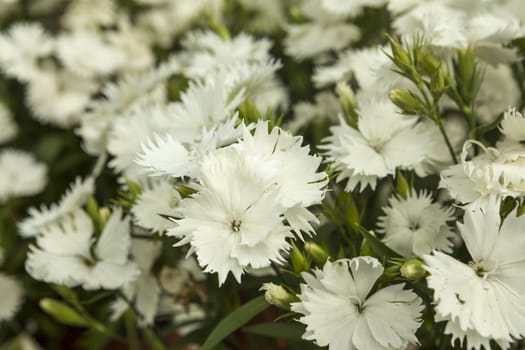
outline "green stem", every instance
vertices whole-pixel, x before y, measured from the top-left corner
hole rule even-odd
[[[126,333],[128,337],[128,342],[130,349],[131,350],[140,350],[140,346],[136,325],[136,318],[132,312],[128,311],[124,316],[125,325],[126,331]]]
[[[436,120],[436,122],[442,135],[444,139],[450,154],[455,164],[458,164],[458,161],[452,145],[444,128],[441,118],[439,116]]]

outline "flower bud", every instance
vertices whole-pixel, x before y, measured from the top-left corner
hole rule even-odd
[[[297,297],[288,291],[283,287],[279,285],[272,283],[264,283],[260,289],[260,290],[265,291],[265,298],[268,303],[273,305],[282,309],[289,310],[291,302],[297,301]]]
[[[422,279],[427,273],[423,266],[425,264],[420,260],[416,258],[408,260],[401,266],[400,271],[402,277],[412,280]]]
[[[329,256],[329,255],[323,248],[316,244],[311,242],[307,242],[304,246],[305,251],[312,256],[313,260],[315,261],[317,265],[322,266],[324,265],[327,260]]]
[[[295,273],[299,274],[300,272],[307,271],[310,269],[310,263],[303,253],[296,247],[298,246],[293,245],[290,255],[292,266]]]
[[[389,96],[392,102],[402,110],[404,114],[414,115],[422,113],[425,110],[424,105],[420,98],[412,92],[407,90],[394,89],[390,91]]]

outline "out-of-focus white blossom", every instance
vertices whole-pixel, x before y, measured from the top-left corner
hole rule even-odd
[[[10,149],[5,149],[0,152],[0,203],[4,202],[13,197],[19,197],[35,195],[43,190],[47,183],[47,168],[44,164],[37,161],[32,154],[20,150]]]
[[[7,106],[0,102],[0,144],[2,144],[11,141],[15,137],[18,132],[18,127],[14,121],[10,111]]]

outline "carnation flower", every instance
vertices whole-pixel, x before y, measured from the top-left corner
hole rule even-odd
[[[216,33],[212,31],[194,31],[186,35],[183,39],[182,44],[185,50],[181,58],[182,62],[186,65],[185,70],[186,75],[193,78],[203,78],[208,76],[212,73],[227,67],[234,67],[243,63],[250,63],[265,62],[270,59],[269,51],[271,47],[271,42],[267,39],[256,39],[250,35],[242,33],[229,40],[225,40]]]
[[[513,340],[522,338],[525,333],[525,288],[523,284],[525,265],[523,255],[525,240],[522,233],[525,228],[525,217],[517,217],[517,210],[510,213],[502,223],[499,213],[499,202],[490,200],[484,209],[466,209],[463,224],[457,224],[472,260],[467,265],[450,256],[436,251],[431,255],[422,256],[431,275],[427,278],[428,286],[434,290],[436,321],[444,320],[448,321],[445,333],[452,334],[452,343],[459,339],[461,343],[466,339],[468,349],[490,348],[490,341],[494,340],[505,350]]]
[[[160,179],[156,181],[151,181],[151,184],[144,186],[142,192],[137,199],[131,210],[134,216],[136,225],[149,229],[153,231],[162,233],[174,226],[173,222],[165,218],[165,216],[175,216],[177,206],[182,198],[169,180],[164,179]]]
[[[318,0],[308,0],[301,4],[300,10],[305,17],[311,21],[298,24],[290,24],[286,26],[287,36],[284,42],[286,53],[298,59],[310,58],[330,50],[340,50],[346,47],[352,42],[360,39],[360,31],[358,27],[353,24],[347,22],[345,14],[340,11],[335,12],[335,13],[324,7],[322,2]]]
[[[455,236],[448,226],[447,222],[453,219],[453,207],[444,208],[437,203],[432,202],[431,194],[424,192],[417,193],[410,193],[406,199],[395,197],[389,198],[389,206],[383,208],[385,215],[378,218],[379,232],[385,234],[383,241],[391,248],[398,253],[406,257],[417,255],[427,254],[436,249],[451,253],[452,244],[449,240]]]
[[[17,281],[13,278],[2,273],[0,273],[0,295],[2,295],[2,298],[0,298],[0,321],[8,321],[12,319],[18,310],[22,303],[23,295],[23,291],[21,287]]]
[[[402,116],[396,112],[394,104],[387,100],[370,100],[359,103],[359,116],[357,130],[351,127],[340,117],[340,125],[330,128],[332,135],[326,138],[322,147],[326,152],[327,161],[334,163],[334,169],[340,172],[337,178],[337,182],[348,179],[345,191],[351,191],[359,185],[362,191],[368,186],[374,189],[378,179],[394,173],[397,167],[412,169],[425,159],[427,151],[423,146],[428,138],[427,131],[418,126],[416,118]]]
[[[35,279],[49,283],[55,283],[72,287],[81,286],[87,290],[120,288],[135,279],[139,273],[136,264],[128,260],[131,239],[130,234],[129,218],[124,217],[120,208],[115,208],[99,237],[96,237],[93,223],[91,219],[83,210],[79,209],[64,217],[60,221],[48,225],[42,229],[42,234],[36,237],[36,245],[31,245],[26,262],[26,271]]]
[[[85,30],[77,30],[68,34],[64,34],[57,39],[57,52],[58,56],[67,68],[76,74],[83,77],[90,78],[92,77],[108,75],[116,71],[124,62],[125,56],[121,51],[109,45],[103,41],[103,36],[99,34]]]
[[[525,192],[525,178],[523,174],[525,146],[512,141],[499,143],[498,148],[484,146],[475,141],[467,141],[464,146],[460,163],[452,166],[442,171],[440,186],[446,188],[458,202],[473,206],[482,207],[486,206],[490,197],[502,198],[506,196],[519,197]],[[479,145],[483,152],[469,160],[467,159],[469,147],[474,144]]]
[[[117,83],[110,82],[102,89],[103,99],[93,101],[87,106],[89,111],[81,120],[80,127],[75,131],[83,138],[85,150],[90,154],[99,154],[105,150],[107,146],[109,131],[115,118],[135,108],[139,108],[160,102],[164,103],[166,99],[165,86],[163,85],[170,76],[179,70],[179,65],[176,60],[170,59],[157,67],[145,72],[126,75],[120,79]]]
[[[281,263],[283,260],[282,253],[290,248],[287,238],[292,236],[290,228],[284,225],[282,216],[284,211],[278,198],[277,186],[272,185],[259,176],[255,170],[239,152],[231,148],[215,151],[204,158],[201,166],[199,191],[190,197],[182,200],[178,210],[182,217],[177,222],[177,226],[169,230],[167,234],[182,238],[177,245],[190,244],[205,272],[218,273],[219,284],[223,284],[230,271],[239,282],[246,266],[257,268],[269,266],[271,262]],[[218,245],[221,249],[217,250]]]
[[[303,339],[313,340],[320,346],[328,346],[330,350],[404,349],[410,344],[418,344],[415,333],[421,323],[420,318],[423,307],[421,300],[414,292],[403,289],[404,284],[390,285],[371,294],[373,286],[384,270],[377,259],[370,257],[358,257],[351,259],[340,259],[334,262],[327,261],[322,269],[314,269],[313,274],[301,273],[307,284],[301,284],[300,302],[292,303],[291,310],[304,315],[297,320],[307,326]]]
[[[63,217],[75,211],[80,208],[86,203],[89,196],[94,193],[94,178],[88,177],[83,182],[80,178],[76,178],[74,182],[70,184],[69,188],[62,196],[59,202],[49,206],[41,205],[40,208],[32,207],[28,209],[29,216],[18,223],[19,234],[24,237],[29,237],[34,236],[42,232],[43,228],[58,221]]]
[[[12,149],[5,149],[0,152],[0,203],[4,202],[13,197],[29,196],[37,194],[43,190],[47,182],[47,167],[42,163],[38,162],[34,159],[33,155],[24,151]]]
[[[34,117],[45,124],[49,123],[64,128],[69,127],[78,122],[90,100],[91,94],[95,92],[97,88],[96,84],[90,80],[82,79],[75,75],[69,72],[47,71],[43,70],[35,75],[28,85],[26,97],[26,102],[29,106]]]
[[[40,23],[21,23],[13,25],[6,34],[0,35],[0,65],[5,73],[10,76],[25,81],[29,81],[39,72],[38,59],[51,55],[54,49],[54,42],[45,32]]]
[[[510,108],[504,112],[503,120],[502,118],[499,129],[504,136],[509,140],[517,142],[525,141],[525,119],[521,113],[514,108]]]

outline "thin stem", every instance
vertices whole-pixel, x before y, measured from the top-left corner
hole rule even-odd
[[[131,350],[140,350],[140,345],[138,336],[137,332],[136,321],[136,317],[134,317],[133,313],[129,312],[127,312],[124,316],[125,323],[126,333],[128,337],[128,342],[130,349]]]
[[[455,164],[458,164],[458,161],[452,145],[444,128],[441,118],[437,117],[436,122],[442,135],[444,139],[450,154]]]

